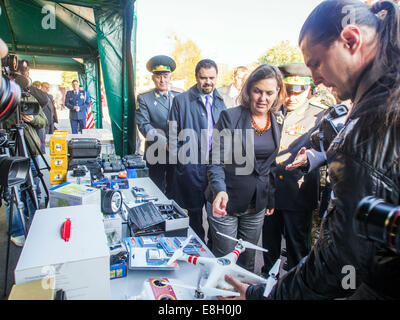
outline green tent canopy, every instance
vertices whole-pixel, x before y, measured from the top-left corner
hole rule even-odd
[[[102,72],[104,83],[104,88],[106,93],[116,153],[121,156],[135,152],[136,148],[135,112],[135,76],[136,20],[135,0],[91,0],[67,1],[20,0],[0,0],[0,38],[8,44],[9,52],[17,55],[19,60],[27,60],[32,68],[39,69],[77,71],[82,85],[87,88],[91,97],[91,105],[94,117],[96,128],[102,128],[102,109],[100,95],[100,80]]]

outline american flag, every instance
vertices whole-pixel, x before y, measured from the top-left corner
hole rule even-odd
[[[95,125],[92,111],[91,106],[91,102],[89,101],[88,111],[87,115],[86,124],[86,129],[91,129],[95,128]]]

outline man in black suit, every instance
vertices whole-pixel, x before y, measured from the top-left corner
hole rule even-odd
[[[212,130],[219,118],[220,112],[226,108],[223,99],[215,88],[218,72],[217,64],[208,58],[197,63],[195,73],[197,83],[188,90],[175,97],[169,117],[170,124],[169,139],[170,159],[175,163],[171,182],[168,186],[167,195],[173,199],[183,208],[187,209],[189,214],[189,224],[200,238],[204,241],[205,232],[202,223],[202,209],[206,202],[204,193],[207,186],[207,165],[209,152],[211,145]],[[179,133],[185,133],[185,142],[177,139]]]
[[[168,127],[167,121],[173,98],[180,92],[170,90],[169,86],[171,78],[171,73],[175,70],[176,66],[175,62],[172,58],[162,55],[153,57],[149,60],[146,66],[149,72],[153,73],[152,77],[155,87],[154,89],[138,95],[137,99],[136,116],[136,121],[139,131],[146,138],[145,147],[145,153],[144,157],[147,162],[149,170],[149,176],[161,191],[165,193],[168,170],[167,143],[167,138],[166,138]],[[154,148],[157,142],[162,145],[160,149]]]

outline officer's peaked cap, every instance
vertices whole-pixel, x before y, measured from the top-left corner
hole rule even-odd
[[[156,74],[160,74],[173,72],[176,68],[176,64],[174,60],[170,57],[165,55],[158,55],[153,57],[147,62],[146,67],[148,71],[153,73]]]
[[[282,73],[284,78],[284,82],[289,93],[292,91],[296,92],[300,92],[307,89],[311,85],[313,84],[310,71],[304,63],[288,63],[281,65],[278,67]]]

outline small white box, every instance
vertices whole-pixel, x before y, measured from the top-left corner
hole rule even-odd
[[[15,270],[15,283],[18,284],[42,279],[44,286],[48,285],[50,277],[55,276],[56,289],[64,289],[68,300],[85,300],[110,299],[110,272],[109,251],[105,234],[102,213],[96,205],[85,205],[72,207],[50,208],[36,211],[24,246]],[[66,241],[61,238],[61,227],[68,217],[71,221],[71,231],[70,240]]]
[[[118,236],[119,241],[123,240],[122,239],[122,219],[119,214],[115,214],[111,215],[104,215],[103,218],[105,232],[108,233],[115,231]]]
[[[73,171],[71,170],[67,172],[67,182],[69,182],[74,184],[91,185],[91,178],[90,173],[88,170],[85,175],[85,176],[78,177],[74,177],[73,175]]]
[[[101,205],[101,194],[100,190],[95,188],[77,184],[66,182],[50,189],[50,207],[76,206],[86,204],[96,204],[100,209]]]

